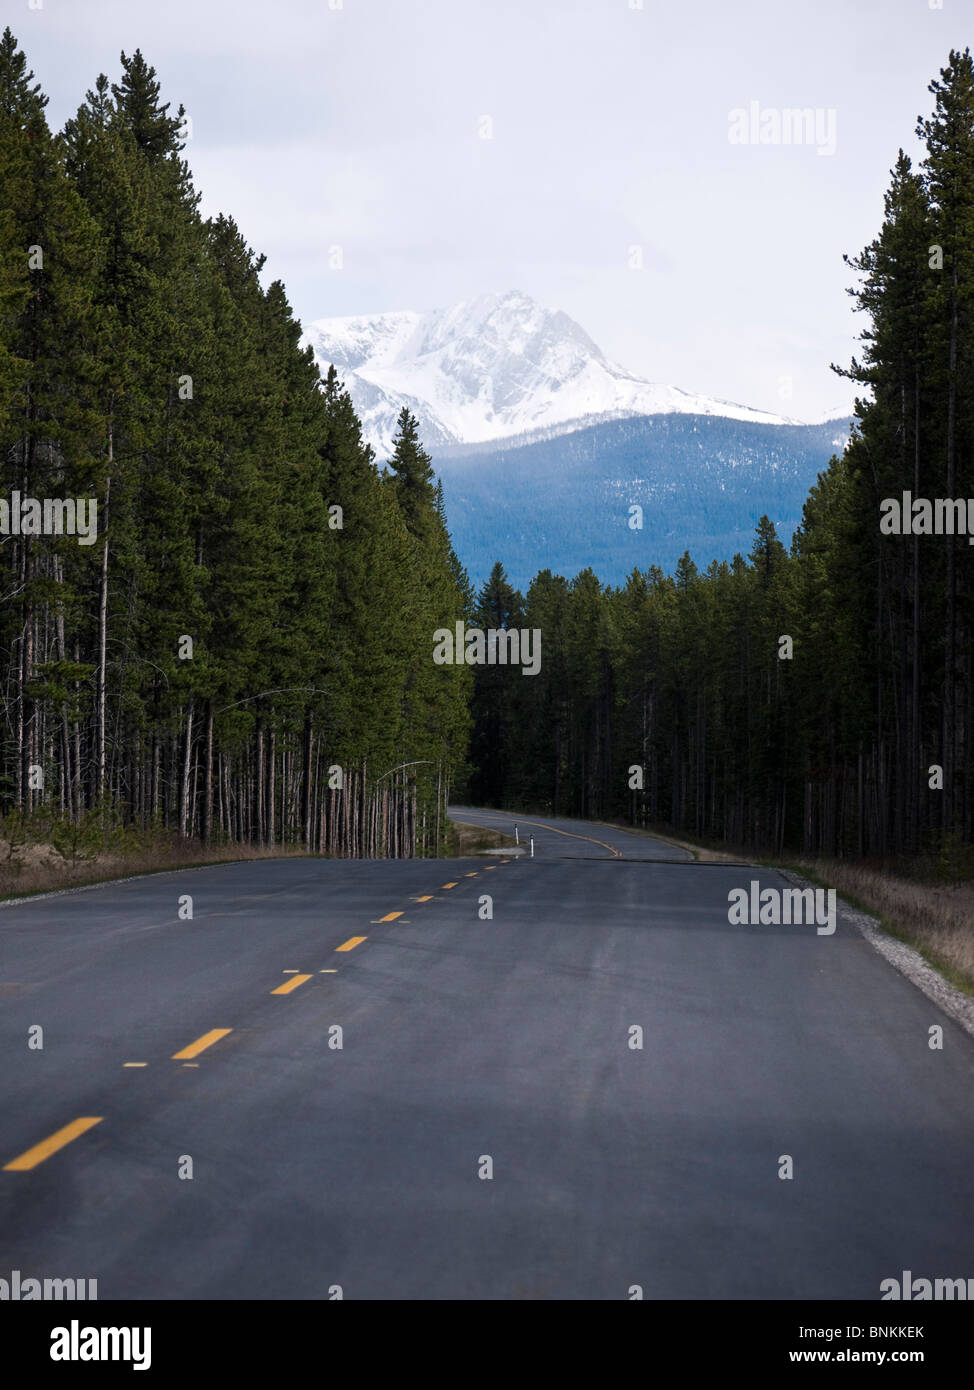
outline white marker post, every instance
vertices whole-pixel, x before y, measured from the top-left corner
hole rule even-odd
[[[534,841],[532,836],[530,839],[530,857],[534,857]]]
[[[518,827],[519,826],[515,825],[515,837],[516,845],[519,845],[519,836]]]

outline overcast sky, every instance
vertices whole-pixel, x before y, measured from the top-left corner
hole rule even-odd
[[[915,153],[915,119],[931,107],[927,83],[974,32],[974,0],[846,0],[530,0],[41,0],[10,0],[4,12],[48,97],[51,126],[63,124],[102,70],[117,81],[120,52],[140,47],[161,78],[165,98],[185,105],[193,126],[186,150],[206,214],[227,211],[268,261],[266,278],[281,278],[302,322],[328,316],[444,306],[484,291],[521,290],[577,319],[611,358],[651,379],[807,420],[850,405],[853,392],[828,367],[848,361],[861,325],[844,290],[853,281],[841,255],[857,253],[879,230],[888,172],[900,147]],[[817,111],[831,135],[810,144],[732,143],[730,111],[801,108]],[[342,268],[329,269],[329,247],[341,246]]]

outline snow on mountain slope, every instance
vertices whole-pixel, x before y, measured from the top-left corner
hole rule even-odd
[[[424,443],[429,450],[552,431],[563,433],[601,421],[638,415],[689,413],[771,424],[797,424],[783,417],[646,381],[609,362],[580,326],[563,312],[546,309],[516,290],[503,295],[482,295],[444,310],[421,313],[408,311],[314,321],[303,335],[302,345],[310,344],[322,374],[333,364],[350,392],[367,438],[381,460],[389,455],[398,413],[405,404],[417,418]]]

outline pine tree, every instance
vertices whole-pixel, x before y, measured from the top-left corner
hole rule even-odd
[[[418,420],[403,406],[398,418],[392,456],[389,463],[396,496],[407,527],[412,534],[422,541],[428,539],[437,505],[437,494],[433,484],[434,473],[430,457],[423,449],[420,442]]]
[[[87,277],[98,258],[94,227],[65,176],[43,112],[47,103],[8,27],[0,41],[0,180],[4,201],[0,216],[5,242],[3,269],[6,281],[5,352],[1,360],[9,388],[1,412],[5,425],[0,442],[7,480],[23,498],[56,498],[83,488],[92,479],[88,451],[91,419],[85,395],[96,365],[96,331]],[[7,686],[13,709],[14,746],[6,765],[14,804],[29,809],[44,797],[36,795],[29,769],[48,765],[47,702],[61,695],[65,656],[52,642],[43,616],[45,601],[60,585],[66,541],[49,543],[29,532],[14,539],[4,549],[16,608],[9,640],[15,656]]]
[[[929,87],[936,100],[933,116],[919,123],[917,133],[926,140],[926,155],[923,166],[930,207],[934,243],[942,248],[942,268],[937,275],[934,296],[935,330],[932,371],[942,421],[943,497],[974,495],[974,311],[974,61],[969,50],[950,52],[948,64]],[[969,768],[974,731],[970,638],[974,616],[970,591],[958,594],[959,545],[954,535],[941,538],[945,556],[943,625],[944,659],[941,761],[945,771],[943,831],[971,832]]]

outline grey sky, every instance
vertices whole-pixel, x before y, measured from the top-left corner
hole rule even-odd
[[[300,319],[445,305],[481,292],[518,288],[578,319],[609,356],[648,378],[808,420],[851,403],[852,393],[827,367],[848,361],[860,323],[844,290],[852,281],[841,254],[858,252],[878,231],[888,173],[900,145],[913,153],[915,117],[930,110],[929,81],[974,32],[973,0],[968,0],[796,0],[641,0],[433,0],[44,0],[41,10],[22,0],[4,11],[48,97],[52,125],[71,115],[100,71],[117,80],[119,51],[142,47],[175,107],[182,101],[193,123],[186,151],[207,212],[228,211],[286,288]],[[728,112],[751,104],[835,111],[836,152],[820,155],[814,145],[731,144]],[[342,269],[329,269],[328,247],[342,246]],[[629,269],[633,246],[641,247],[643,269]],[[493,139],[481,139],[484,115],[493,122]]]

